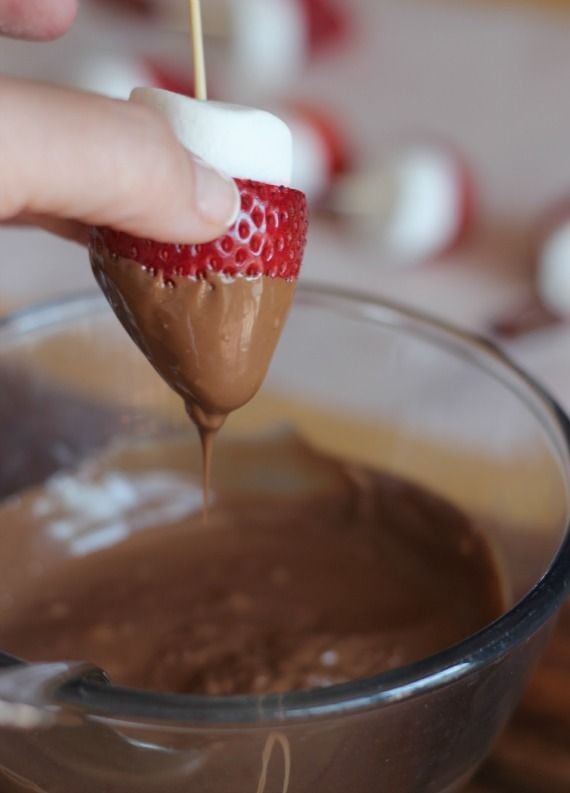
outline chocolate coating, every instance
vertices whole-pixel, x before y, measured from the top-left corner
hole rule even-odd
[[[426,657],[465,638],[498,616],[502,608],[500,580],[483,534],[461,513],[445,501],[401,479],[322,456],[291,436],[261,441],[225,443],[216,459],[216,494],[207,525],[200,515],[200,454],[189,442],[134,447],[97,459],[77,474],[35,489],[0,509],[0,525],[9,526],[13,543],[31,543],[30,537],[43,533],[61,538],[61,558],[46,567],[41,579],[12,579],[12,590],[0,587],[0,646],[14,654],[37,661],[84,659],[106,669],[115,683],[163,691],[222,695],[289,691],[324,686],[376,674]]]
[[[202,280],[177,275],[165,279],[159,274],[153,274],[134,261],[117,257],[104,250],[92,248],[91,258],[95,276],[122,324],[160,375],[185,400],[189,414],[202,433],[218,431],[227,415],[247,403],[259,389],[265,377],[292,302],[296,282],[262,276],[253,279],[237,278],[230,281],[215,273],[208,273]]]

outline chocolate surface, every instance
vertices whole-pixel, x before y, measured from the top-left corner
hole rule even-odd
[[[403,480],[321,456],[294,437],[286,435],[265,440],[225,442],[215,462],[215,497],[208,524],[201,519],[200,455],[195,444],[182,440],[118,450],[84,466],[76,475],[61,476],[0,508],[5,543],[49,544],[51,562],[27,579],[24,573],[0,584],[0,646],[13,654],[36,661],[86,660],[106,669],[115,683],[163,691],[217,694],[280,692],[328,685],[375,674],[407,664],[456,643],[498,616],[503,605],[499,578],[487,543],[474,525],[448,503]]]
[[[153,274],[132,260],[118,258],[103,250],[92,248],[91,257],[96,278],[124,327],[161,376],[185,400],[189,414],[202,433],[217,431],[229,413],[246,404],[257,392],[264,379],[292,302],[296,282],[262,276],[250,280],[242,277],[230,280],[211,272],[201,279],[175,276],[164,279],[161,274]]]
[[[32,372],[14,364],[0,367],[0,501],[30,484],[38,484],[62,468],[73,469],[85,456],[99,448],[107,446],[111,439],[125,429],[125,417],[123,411],[101,403],[96,399],[81,398],[71,390],[59,387],[36,371]],[[17,406],[18,417],[13,416]]]

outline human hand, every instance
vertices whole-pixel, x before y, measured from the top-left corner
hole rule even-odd
[[[78,0],[0,0],[0,35],[31,40],[48,40],[62,35],[71,25],[77,12]]]
[[[239,195],[235,183],[197,160],[179,144],[166,122],[153,110],[141,105],[6,77],[0,78],[0,222],[35,224],[71,239],[85,242],[87,224],[105,225],[160,241],[201,242],[218,237],[234,221],[239,205]],[[63,33],[75,15],[75,0],[0,0],[0,31],[25,38],[45,39]]]

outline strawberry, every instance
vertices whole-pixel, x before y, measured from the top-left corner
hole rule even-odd
[[[331,182],[338,176],[348,173],[351,169],[354,158],[347,137],[334,118],[327,111],[317,107],[310,103],[293,102],[290,109],[308,125],[313,128],[322,141],[326,150],[328,170],[328,175]]]
[[[262,275],[290,280],[298,278],[306,241],[308,221],[306,199],[302,192],[288,188],[275,186],[255,181],[236,179],[241,195],[241,209],[236,222],[225,235],[209,243],[189,245],[167,244],[136,238],[129,234],[106,228],[93,229],[91,244],[94,249],[103,248],[120,257],[134,260],[149,270],[166,278],[173,276],[186,276],[198,279],[210,272],[218,273],[229,278],[244,277],[252,279]]]
[[[145,58],[144,62],[153,86],[159,88],[193,98],[194,98],[194,87],[193,80],[180,70],[171,67],[165,63],[156,59],[150,58]],[[211,89],[209,92],[214,99]]]
[[[349,32],[350,27],[346,10],[334,0],[298,0],[303,8],[307,20],[309,43],[311,53],[316,53],[339,43],[343,43]]]

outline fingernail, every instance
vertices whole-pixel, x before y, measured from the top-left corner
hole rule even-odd
[[[199,213],[206,222],[216,225],[230,227],[235,221],[239,212],[241,200],[238,188],[234,180],[218,171],[200,159],[195,157],[196,200]]]

